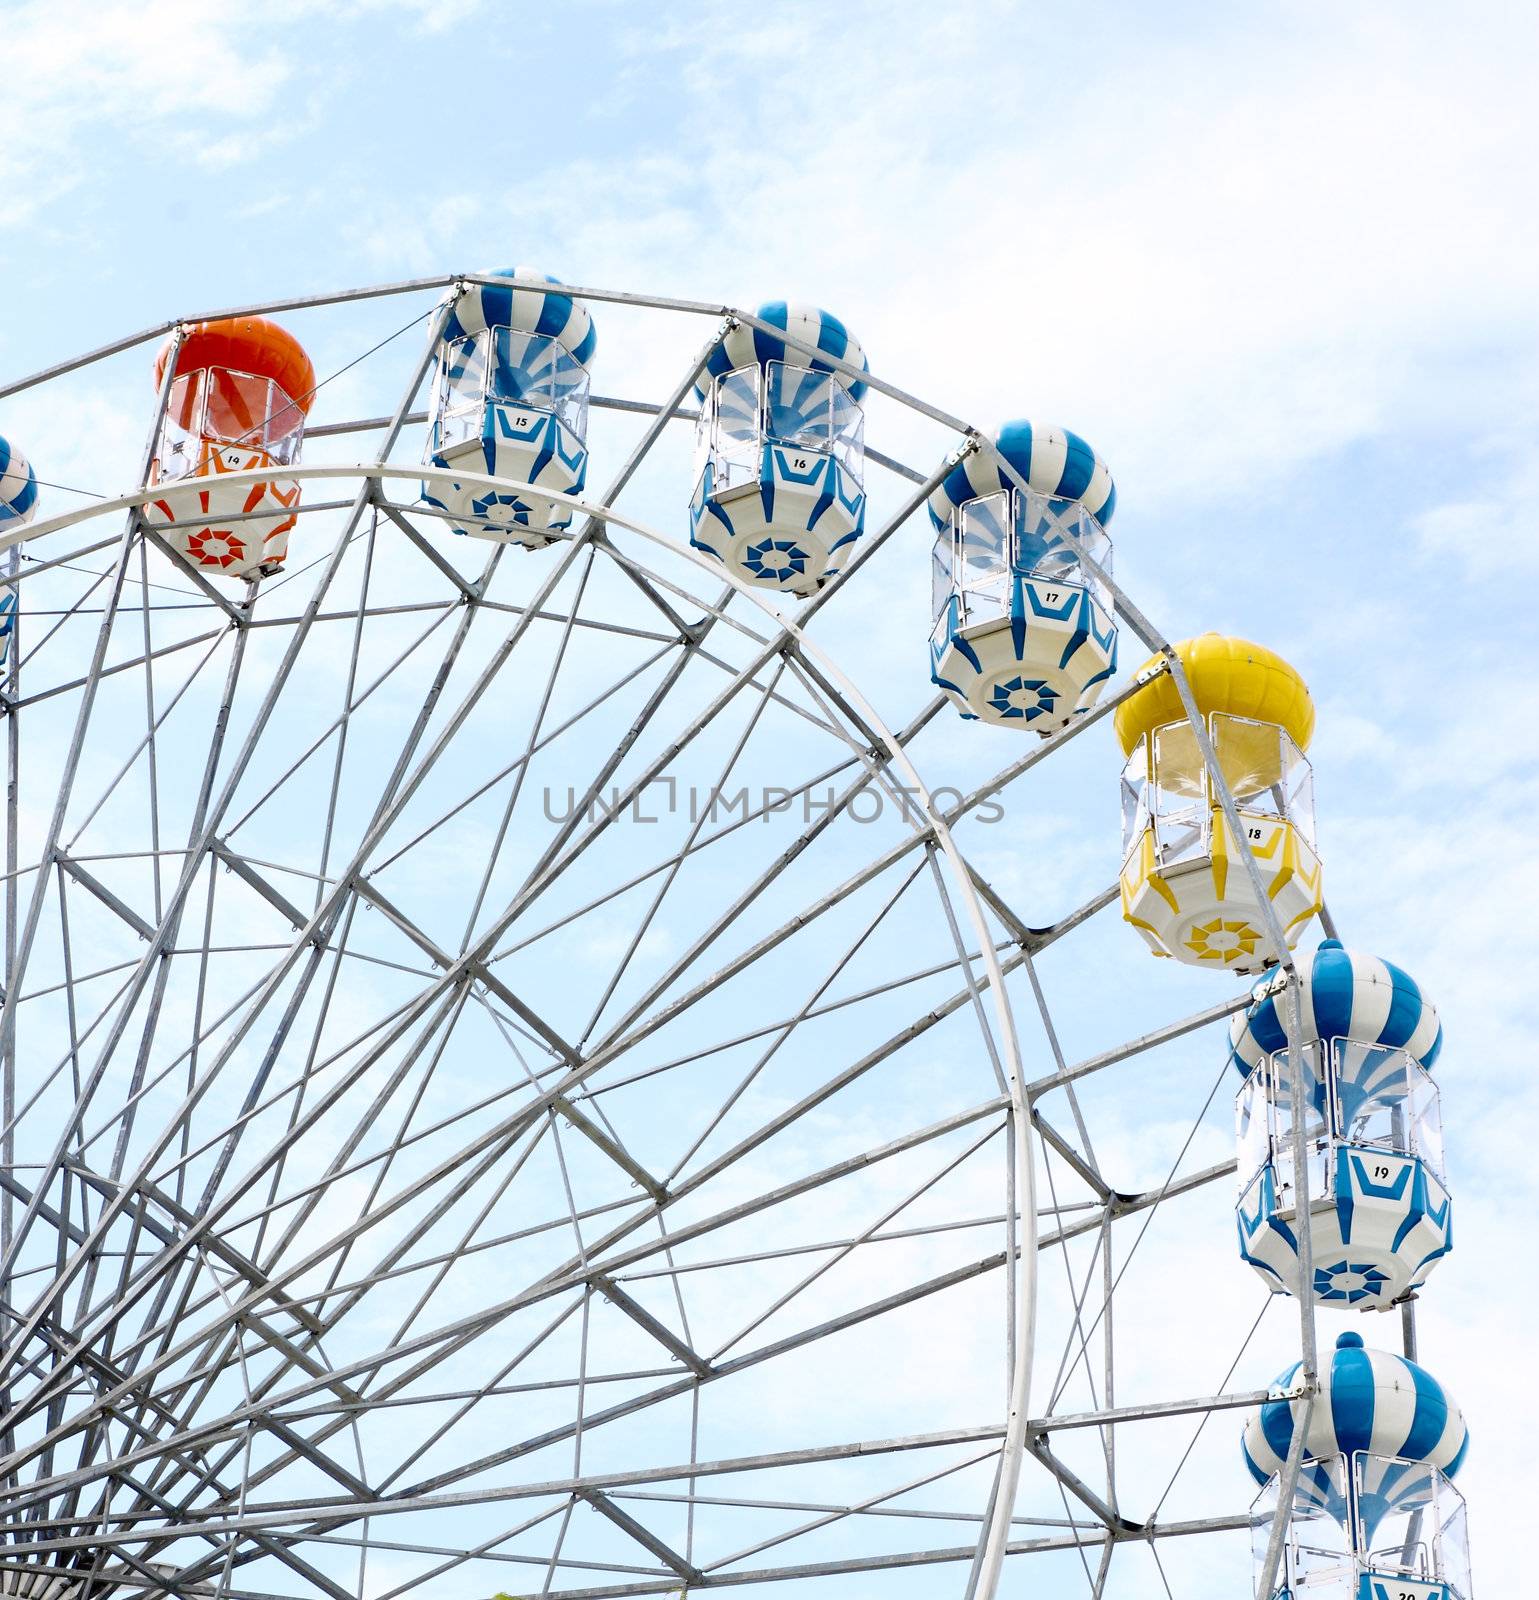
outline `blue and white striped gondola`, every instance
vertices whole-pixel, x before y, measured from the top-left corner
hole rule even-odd
[[[1453,1480],[1466,1458],[1469,1433],[1459,1406],[1426,1370],[1401,1356],[1365,1349],[1358,1333],[1340,1334],[1312,1408],[1293,1512],[1300,1519],[1322,1511],[1344,1530],[1353,1553],[1374,1563],[1374,1540],[1387,1516],[1427,1508],[1441,1489],[1440,1478]],[[1303,1400],[1283,1398],[1298,1378],[1298,1362],[1271,1385],[1271,1398],[1248,1415],[1241,1440],[1246,1469],[1263,1486],[1281,1473],[1303,1409]]]
[[[1320,945],[1308,970],[1300,969],[1301,1042],[1309,1101],[1320,1126],[1314,1137],[1328,1163],[1330,1193],[1312,1197],[1309,1224],[1313,1264],[1312,1293],[1318,1304],[1378,1310],[1418,1288],[1452,1247],[1452,1205],[1442,1170],[1436,1096],[1426,1071],[1442,1049],[1442,1030],[1436,1009],[1409,975],[1388,962],[1346,950],[1332,939]],[[1289,1182],[1292,1164],[1286,1127],[1293,1058],[1287,1050],[1283,1009],[1288,1003],[1283,981],[1275,976],[1257,985],[1251,1006],[1231,1023],[1231,1061],[1249,1077],[1239,1102],[1242,1152],[1251,1146],[1251,1121],[1265,1117],[1270,1131],[1259,1171],[1242,1160],[1237,1226],[1241,1257],[1277,1292],[1299,1293],[1298,1220]]]
[[[4,437],[0,435],[0,535],[12,533],[32,520],[36,513],[38,493],[35,472],[23,454]]]
[[[494,489],[455,482],[423,485],[423,503],[447,514],[454,532],[539,547],[570,524],[571,512],[533,491],[544,489],[577,496],[585,486],[588,455],[586,440],[590,360],[596,347],[596,333],[587,306],[569,295],[511,282],[471,286],[455,300],[441,339],[428,456],[431,465],[506,479],[515,487]],[[559,280],[524,266],[500,271],[494,276],[556,284]]]
[[[1087,442],[1072,432],[1020,420],[1007,423],[992,437],[993,450],[977,449],[958,462],[930,497],[928,511],[937,535],[935,554],[935,615],[930,644],[931,676],[965,717],[1050,734],[1092,707],[1115,670],[1117,632],[1107,591],[1079,560],[1084,553],[1109,570],[1112,551],[1104,530],[1115,509],[1116,491],[1110,472]],[[1022,490],[1005,465],[1027,486]]]
[[[0,435],[0,537],[16,533],[35,518],[38,500],[36,474],[24,455]],[[17,590],[13,587],[0,588],[0,667],[8,660],[18,607]]]
[[[697,477],[690,507],[691,542],[748,583],[806,596],[844,568],[864,527],[863,379],[834,367],[837,360],[865,373],[869,365],[860,344],[837,317],[818,308],[779,301],[760,306],[754,316],[822,355],[795,349],[779,334],[736,322],[712,353],[696,392],[702,404],[697,439]]]

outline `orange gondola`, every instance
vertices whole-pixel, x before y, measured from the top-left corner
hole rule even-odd
[[[243,580],[276,572],[284,560],[300,497],[299,483],[279,477],[226,486],[216,480],[229,474],[292,465],[298,458],[304,425],[316,388],[314,367],[299,341],[278,325],[256,316],[195,323],[184,329],[179,347],[170,337],[155,356],[154,380],[159,393],[174,346],[175,369],[150,475],[151,485],[167,487],[144,507],[147,521],[159,528],[172,551],[196,570]]]

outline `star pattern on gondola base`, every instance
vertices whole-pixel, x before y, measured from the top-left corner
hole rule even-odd
[[[743,557],[743,566],[756,577],[775,582],[783,582],[788,579],[805,575],[810,557],[794,540],[768,538],[746,548]]]
[[[471,503],[472,512],[475,518],[495,526],[510,527],[529,527],[534,509],[527,501],[517,495],[503,492],[492,492],[473,499]]]
[[[215,566],[226,568],[245,558],[245,549],[242,541],[230,532],[211,529],[206,529],[189,535],[187,539],[187,554],[200,565]]]
[[[1314,1274],[1314,1288],[1316,1296],[1323,1301],[1354,1305],[1366,1300],[1382,1300],[1385,1287],[1390,1281],[1389,1275],[1369,1263],[1354,1263],[1343,1260],[1328,1266],[1316,1267]]]
[[[1200,960],[1227,964],[1241,958],[1253,957],[1262,936],[1246,919],[1232,920],[1219,917],[1193,928],[1184,945]]]
[[[1001,718],[1032,720],[1039,716],[1052,714],[1060,692],[1041,680],[1025,678],[1018,675],[995,684],[990,696],[990,709]]]

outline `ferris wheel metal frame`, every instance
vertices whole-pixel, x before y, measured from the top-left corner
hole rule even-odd
[[[862,1557],[715,1575],[654,1535],[620,1505],[615,1493],[641,1483],[797,1464],[798,1452],[659,1465],[649,1474],[575,1474],[561,1488],[572,1504],[582,1500],[657,1558],[669,1576],[635,1585],[554,1590],[558,1594],[704,1592],[707,1589],[939,1563],[965,1564],[967,1600],[994,1600],[1007,1559],[1037,1551],[1099,1552],[1089,1592],[1101,1595],[1119,1545],[1220,1532],[1249,1526],[1244,1513],[1176,1523],[1141,1523],[1127,1518],[1119,1507],[1111,1441],[1117,1427],[1152,1417],[1201,1416],[1257,1404],[1267,1391],[1219,1392],[1150,1404],[1033,1417],[1028,1410],[1036,1329],[1037,1258],[1044,1251],[1091,1232],[1109,1237],[1114,1222],[1230,1174],[1235,1163],[1220,1164],[1138,1195],[1118,1193],[1074,1139],[1046,1121],[1037,1105],[1044,1095],[1230,1016],[1250,1001],[1246,990],[1079,1062],[1065,1060],[1032,958],[1115,900],[1116,884],[1050,928],[1028,927],[964,856],[951,832],[952,824],[1054,752],[1096,725],[1155,675],[1168,674],[1176,688],[1220,806],[1236,838],[1242,833],[1236,804],[1175,650],[1107,571],[1087,561],[1113,596],[1120,619],[1157,659],[1144,673],[1110,693],[1092,711],[1011,761],[995,778],[943,810],[933,799],[905,749],[919,728],[890,729],[835,662],[806,632],[808,623],[919,510],[961,454],[992,448],[983,431],[873,375],[823,360],[962,439],[959,450],[928,474],[868,448],[866,456],[906,481],[907,493],[898,511],[860,540],[853,559],[842,573],[786,614],[706,557],[624,513],[614,504],[666,428],[695,414],[688,407],[706,362],[733,323],[773,332],[804,356],[818,353],[752,315],[727,306],[563,284],[562,293],[592,303],[708,318],[717,326],[682,379],[660,403],[594,395],[593,407],[646,415],[645,432],[602,493],[588,498],[540,492],[577,517],[576,531],[548,556],[551,563],[499,658],[504,661],[582,554],[621,529],[726,586],[715,608],[690,625],[678,596],[632,561],[627,576],[688,642],[687,655],[724,616],[728,600],[736,595],[758,606],[770,630],[755,640],[750,664],[735,673],[706,719],[774,663],[794,661],[833,709],[832,721],[875,736],[875,744],[857,751],[863,785],[888,781],[896,773],[917,797],[918,816],[903,850],[919,849],[944,861],[973,943],[969,945],[953,917],[952,935],[964,981],[954,1009],[990,1007],[1004,1092],[990,1109],[1004,1111],[1017,1187],[1014,1213],[1006,1220],[1014,1241],[1003,1262],[1012,1283],[1008,1330],[1009,1399],[1001,1428],[976,1430],[976,1438],[997,1441],[998,1463],[976,1542],[907,1551],[902,1557]],[[148,485],[154,442],[168,406],[175,361],[166,362],[137,489],[96,505],[40,521],[0,540],[11,553],[6,582],[17,583],[47,568],[19,566],[20,545],[106,516],[125,513],[122,532],[83,546],[75,555],[112,550],[111,584],[91,661],[83,668],[78,715],[40,859],[136,927],[147,947],[131,980],[133,998],[153,988],[199,873],[216,862],[270,899],[296,928],[288,951],[250,1001],[253,1019],[281,990],[285,976],[321,944],[344,904],[370,899],[360,867],[460,726],[451,718],[414,764],[402,761],[353,865],[304,911],[277,893],[261,871],[222,843],[221,821],[320,612],[333,576],[366,520],[383,516],[457,591],[465,628],[488,593],[486,580],[470,580],[444,559],[410,520],[433,515],[391,494],[405,480],[430,482],[449,475],[430,466],[391,465],[390,454],[407,426],[425,420],[414,410],[451,302],[437,311],[420,357],[391,416],[360,418],[307,431],[309,438],[377,432],[383,441],[373,460],[285,467],[283,476],[321,486],[335,481],[358,484],[350,498],[317,500],[300,508],[300,523],[320,512],[342,513],[342,526],[237,755],[214,792],[214,759],[203,782],[196,840],[187,851],[174,889],[159,908],[159,922],[145,922],[82,864],[72,861],[62,841],[96,691],[105,673],[109,632],[118,613],[131,560],[144,547],[162,543],[138,512],[155,491]],[[98,1552],[97,1567],[63,1574],[86,1580],[81,1593],[169,1588],[179,1592],[242,1594],[229,1586],[239,1551],[298,1553],[297,1572],[321,1592],[347,1592],[321,1580],[301,1559],[304,1535],[287,1538],[295,1516],[241,1509],[193,1525],[196,1536],[225,1541],[211,1557],[170,1574],[129,1547],[165,1536],[152,1525],[70,1531],[69,1523],[13,1522],[14,1546],[0,1550],[0,1571],[37,1582],[38,1560]],[[15,774],[20,712],[21,651],[14,648],[7,671],[8,792],[5,1010],[0,1020],[6,1106],[4,1254],[8,1273],[30,1229],[49,1226],[48,1183],[67,1162],[66,1140],[60,1140],[41,1176],[16,1176],[17,1008],[42,913],[47,873],[40,872],[24,913]],[[439,967],[422,1011],[468,975],[490,986],[504,1006],[567,1058],[567,1070],[545,1089],[530,1116],[559,1107],[581,1132],[650,1191],[660,1213],[672,1201],[599,1127],[581,1117],[568,1097],[596,1067],[545,1028],[537,1012],[489,973],[488,958],[504,929],[493,930],[459,956],[444,950],[376,895],[371,902],[410,934]],[[52,1291],[24,1312],[7,1297],[7,1356],[48,1332],[50,1311],[75,1274],[87,1269],[111,1226],[124,1218],[153,1233],[156,1225],[143,1187],[152,1175],[149,1161],[131,1178],[101,1191],[101,1208],[91,1228],[79,1239],[60,1229],[60,1273]],[[1261,1576],[1260,1593],[1269,1593],[1282,1551],[1286,1515],[1303,1456],[1310,1408],[1318,1386],[1314,1310],[1307,1297],[1298,1302],[1303,1422],[1293,1433]],[[1094,1525],[1021,1538],[1012,1523],[1020,1469],[1029,1458],[1055,1479],[1067,1505]],[[1036,1140],[1041,1140],[1097,1194],[1099,1209],[1048,1230],[1038,1228]],[[478,274],[450,274],[210,313],[210,318],[283,313],[500,281]],[[1028,1079],[1012,1018],[1005,978],[1023,969],[1052,1046],[1054,1070]],[[328,1500],[315,1525],[327,1530],[420,1506],[371,1494],[361,1472],[355,1476],[328,1459],[324,1469],[351,1492],[352,1500]],[[169,322],[0,387],[1,400],[168,335],[173,341],[196,318]],[[231,1326],[259,1325],[261,1302],[284,1304],[282,1280],[274,1285],[260,1264],[226,1250],[222,1271],[244,1283],[240,1300],[231,1300]],[[1245,862],[1269,935],[1284,954],[1279,971],[1290,998],[1285,1011],[1290,1048],[1301,1038],[1298,974],[1253,857]],[[1092,1429],[1107,1442],[1104,1490],[1085,1482],[1053,1449],[1053,1434]],[[237,600],[191,569],[182,570],[221,618],[220,627],[240,638],[249,631],[256,584]],[[221,1256],[218,1227],[165,1205],[171,1251]],[[799,1455],[806,1463],[900,1452],[919,1442],[902,1437],[811,1447]],[[625,1309],[687,1368],[698,1386],[714,1375],[669,1330],[648,1326],[648,1313],[634,1301]],[[38,1499],[17,1475],[8,1422],[0,1462],[9,1497],[23,1518]],[[1294,1072],[1291,1083],[1295,1170],[1306,1187],[1303,1075]],[[109,1361],[105,1373],[115,1379],[93,1411],[100,1421],[135,1390],[130,1372],[115,1373]],[[142,1424],[143,1442],[120,1462],[123,1471],[167,1446]],[[110,1322],[81,1337],[70,1359],[89,1360],[96,1340],[111,1345]],[[1115,1368],[1112,1317],[1103,1326],[1103,1370],[1109,1380]],[[1407,1354],[1414,1354],[1413,1308],[1402,1307]],[[488,489],[508,488],[510,479],[455,476]],[[1308,1229],[1301,1230],[1302,1281],[1310,1281]],[[1008,930],[1012,947],[1001,954],[989,917]],[[230,476],[229,483],[270,481],[271,470]],[[619,769],[621,749],[594,781],[598,789]],[[296,1455],[315,1457],[315,1448],[290,1429]],[[1000,472],[1024,492],[1029,487],[1001,457]],[[1110,1249],[1103,1258],[1105,1303],[1111,1303]],[[942,697],[936,695],[917,727],[941,713]],[[162,1418],[172,1447],[187,1431]],[[612,1279],[599,1286],[619,1304],[626,1298]],[[132,1014],[133,999],[121,1003],[120,1038]],[[850,890],[850,882],[830,890],[825,907]],[[545,860],[555,862],[564,836],[549,847]],[[1088,1369],[1090,1338],[1078,1335]],[[286,1336],[268,1327],[262,1337],[281,1342]],[[223,1060],[234,1054],[240,1039],[232,1036]]]

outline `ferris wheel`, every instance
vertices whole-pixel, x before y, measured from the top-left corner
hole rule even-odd
[[[1458,1406],[1417,1364],[1411,1304],[1453,1238],[1431,1069],[1443,1040],[1434,1006],[1398,967],[1342,947],[1325,907],[1307,754],[1315,711],[1302,677],[1270,649],[1214,634],[1171,646],[1112,576],[1113,476],[1079,434],[1025,421],[985,431],[899,389],[830,311],[774,301],[753,311],[572,285],[517,267],[184,318],[0,388],[0,626],[7,761],[0,1259],[5,1349],[0,1438],[0,1592],[46,1600],[114,1594],[338,1596],[942,1595],[1288,1592],[1307,1576],[1336,1594],[1468,1595]],[[1211,1151],[1211,1109],[1238,1094],[1238,1154]],[[1317,1314],[1353,1317],[1329,1362],[1317,1356]],[[1403,1354],[1369,1352],[1356,1328],[1392,1328]],[[105,421],[138,410],[139,454]]]

